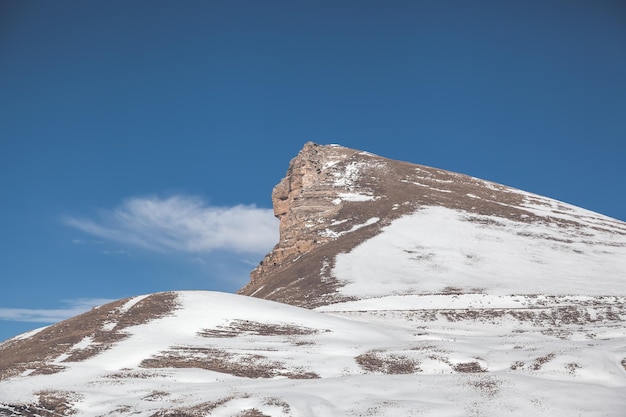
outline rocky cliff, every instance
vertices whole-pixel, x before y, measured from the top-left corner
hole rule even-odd
[[[329,241],[331,237],[322,233],[330,224],[329,220],[334,218],[341,209],[340,193],[348,193],[351,187],[337,168],[337,164],[352,157],[357,151],[338,146],[324,147],[309,141],[290,163],[286,176],[273,188],[272,197],[274,213],[280,222],[280,240],[274,249],[251,274],[252,281],[257,281],[264,276],[275,272],[290,261],[320,245]]]
[[[388,160],[369,153],[334,145],[322,146],[309,141],[290,163],[285,177],[273,188],[272,197],[275,216],[280,220],[280,241],[251,274],[251,281],[238,293],[287,302],[295,305],[313,307],[340,300],[336,295],[336,281],[329,275],[335,252],[347,251],[356,244],[356,240],[375,233],[383,223],[405,211],[391,205],[388,195],[400,191],[384,186],[388,180],[383,174],[387,169]],[[384,218],[379,217],[385,212]]]

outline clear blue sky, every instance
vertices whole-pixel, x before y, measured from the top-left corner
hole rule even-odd
[[[164,290],[191,289],[234,291],[247,281],[249,272],[276,241],[276,224],[271,215],[271,189],[285,173],[288,163],[306,141],[336,143],[393,158],[465,173],[566,201],[626,221],[626,7],[622,1],[311,1],[4,1],[0,2],[0,244],[0,340],[75,313],[104,300]]]

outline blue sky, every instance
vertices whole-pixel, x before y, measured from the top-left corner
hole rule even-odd
[[[507,2],[404,1],[382,2],[356,1],[95,1],[29,2],[5,0],[0,5],[0,261],[0,340],[69,316],[104,301],[163,290],[196,289],[235,291],[247,281],[249,272],[277,240],[277,224],[271,214],[271,189],[286,172],[288,163],[306,141],[336,143],[393,158],[465,173],[562,200],[626,221],[626,76],[626,9],[620,1],[541,1]]]

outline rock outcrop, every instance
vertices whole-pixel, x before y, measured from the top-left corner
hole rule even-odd
[[[273,190],[272,197],[275,215],[280,221],[280,241],[251,274],[251,281],[239,293],[307,307],[314,307],[341,300],[336,297],[336,281],[329,275],[334,261],[334,254],[347,251],[356,245],[359,241],[375,234],[379,227],[403,212],[392,205],[389,196],[396,193],[394,183],[400,167],[412,170],[414,165],[394,161],[396,165],[393,169],[387,169],[388,160],[372,154],[336,145],[319,145],[309,141],[290,163],[286,175]],[[395,178],[390,181],[384,173],[388,171]]]
[[[309,141],[290,163],[286,176],[273,188],[272,199],[275,216],[279,219],[280,241],[271,252],[250,275],[253,282],[273,272],[297,257],[330,240],[331,236],[326,236],[321,232],[330,225],[329,220],[335,218],[341,207],[339,197],[340,192],[349,192],[350,186],[339,171],[332,169],[340,162],[346,160],[358,152],[341,146],[332,146],[324,147]],[[345,184],[338,184],[343,180]]]

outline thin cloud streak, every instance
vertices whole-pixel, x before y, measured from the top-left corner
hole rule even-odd
[[[266,254],[278,240],[278,223],[273,214],[273,210],[258,208],[254,205],[239,205],[231,207],[222,207],[210,206],[200,198],[185,196],[174,196],[164,199],[156,197],[133,198],[126,200],[118,207],[110,211],[103,212],[98,220],[72,217],[65,219],[66,224],[96,237],[123,244],[160,252],[182,252],[200,254],[220,250],[243,253]]]
[[[94,307],[103,305],[115,301],[114,299],[96,298],[94,299],[79,299],[66,301],[67,307],[55,309],[37,309],[15,308],[0,308],[0,320],[25,322],[42,323],[49,324],[59,322],[78,315],[90,310]]]

